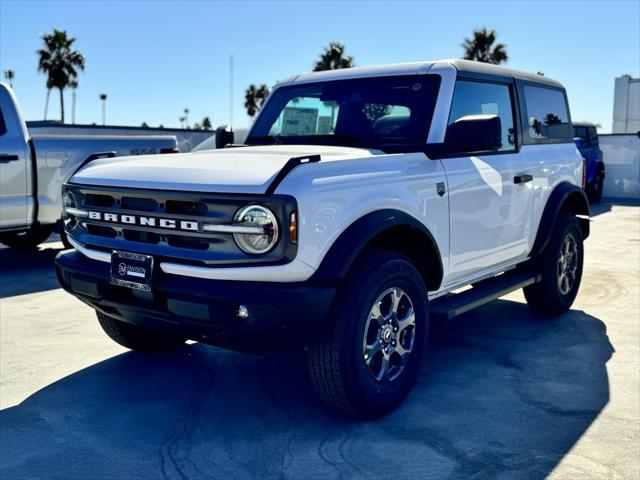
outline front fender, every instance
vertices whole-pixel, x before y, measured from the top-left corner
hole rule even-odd
[[[378,238],[386,232],[402,229],[404,237],[410,236],[418,239],[426,254],[424,265],[416,265],[420,271],[428,271],[429,290],[435,290],[439,287],[443,274],[442,258],[436,242],[432,234],[419,220],[404,212],[392,209],[384,209],[369,213],[360,218],[348,227],[333,244],[323,259],[312,279],[319,281],[327,281],[345,278],[347,274],[360,254],[364,251]],[[409,242],[399,241],[395,246],[401,251]]]

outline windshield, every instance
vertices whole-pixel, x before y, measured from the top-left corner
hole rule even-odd
[[[434,108],[440,77],[435,75],[414,75],[406,76],[354,79],[285,86],[276,89],[260,113],[246,141],[249,145],[266,144],[303,144],[342,145],[400,151],[407,151],[424,146]]]

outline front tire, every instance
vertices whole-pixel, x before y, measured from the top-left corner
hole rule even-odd
[[[129,349],[139,352],[149,353],[156,352],[166,352],[175,350],[184,343],[184,339],[153,331],[115,319],[97,310],[96,314],[100,325],[106,334],[117,343]]]
[[[560,218],[543,253],[534,262],[542,276],[541,281],[523,289],[528,304],[536,313],[549,316],[562,314],[570,308],[576,298],[581,281],[583,266],[583,238],[581,229],[577,219],[573,214],[565,213]]]
[[[374,418],[390,412],[406,398],[417,379],[428,336],[427,290],[420,274],[410,261],[402,255],[390,252],[372,252],[360,261],[349,275],[333,309],[332,318],[324,337],[308,350],[308,366],[312,382],[321,399],[330,406],[344,413],[367,418]]]

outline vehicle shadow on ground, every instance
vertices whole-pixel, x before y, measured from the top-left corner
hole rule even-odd
[[[601,202],[597,203],[592,203],[589,205],[590,213],[590,217],[595,217],[602,214],[607,213],[611,211],[614,205],[619,206],[640,206],[640,200],[630,199],[622,199],[604,198]]]
[[[0,411],[0,477],[5,478],[251,478],[545,478],[572,447],[610,400],[606,363],[613,353],[603,322],[583,312],[574,310],[555,320],[539,320],[522,303],[501,300],[460,318],[456,323],[435,329],[429,353],[414,392],[396,412],[376,421],[358,422],[333,414],[317,400],[308,379],[302,354],[273,354],[258,358],[194,344],[168,356],[149,356],[127,353],[108,359],[43,388],[17,406]]]
[[[25,251],[15,250],[8,248],[0,248],[0,298],[26,294],[60,288],[56,277],[53,259],[62,248],[62,244],[52,237],[52,241],[42,244],[37,250]]]

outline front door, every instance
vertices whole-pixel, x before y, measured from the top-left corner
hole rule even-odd
[[[450,272],[448,283],[453,284],[464,279],[470,279],[478,272],[486,272],[492,268],[507,264],[527,256],[531,224],[530,220],[533,198],[533,180],[524,156],[518,152],[515,124],[513,89],[512,85],[463,80],[457,80],[449,120],[450,124],[463,116],[479,114],[498,115],[501,121],[502,135],[502,146],[497,152],[481,152],[476,155],[464,155],[441,160],[447,176],[450,207]]]

